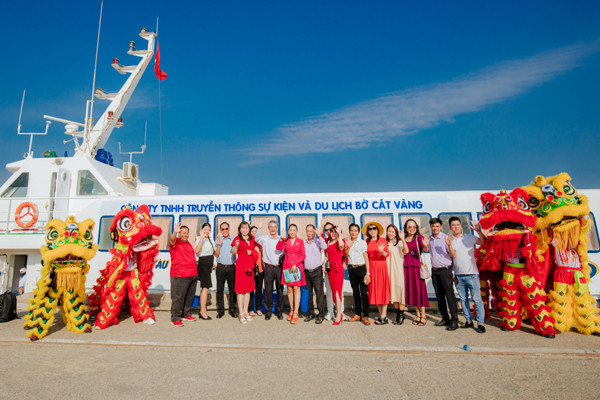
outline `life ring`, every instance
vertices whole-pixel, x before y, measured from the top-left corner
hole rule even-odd
[[[15,215],[15,220],[18,226],[22,228],[29,228],[37,222],[38,218],[38,210],[35,204],[28,202],[24,202],[19,205],[16,210]],[[31,216],[31,220],[25,223],[22,221],[23,217]],[[22,214],[22,210],[26,209],[26,212]]]

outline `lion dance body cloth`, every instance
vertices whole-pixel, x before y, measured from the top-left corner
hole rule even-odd
[[[509,193],[502,191],[498,194],[486,193],[481,195],[483,209],[480,224],[482,228],[489,231],[482,247],[478,252],[479,257],[478,264],[481,271],[485,271],[490,278],[501,272],[501,279],[497,284],[498,288],[496,306],[502,321],[500,325],[503,330],[515,330],[521,327],[523,307],[532,317],[533,327],[540,335],[551,338],[555,336],[554,321],[550,314],[551,309],[546,305],[547,297],[542,284],[543,270],[536,253],[535,242],[536,238],[532,231],[536,221],[528,203],[529,195],[523,190],[518,188]],[[497,285],[493,281],[492,286]]]
[[[69,331],[79,333],[92,331],[88,319],[87,308],[84,304],[85,298],[85,283],[86,275],[89,270],[88,261],[94,257],[97,251],[97,245],[93,243],[93,232],[94,222],[90,219],[77,223],[74,216],[70,216],[64,221],[57,219],[51,220],[46,226],[46,243],[41,248],[43,266],[41,272],[41,276],[28,307],[29,311],[25,318],[24,328],[30,330],[27,334],[28,338],[33,341],[43,338],[54,320],[56,307],[60,306],[64,323]]]
[[[158,240],[154,236],[161,236],[162,228],[152,224],[147,205],[140,205],[135,211],[128,207],[124,207],[114,218],[110,228],[112,238],[115,242],[115,246],[110,251],[113,256],[101,273],[89,298],[90,316],[96,316],[95,326],[99,329],[104,329],[111,325],[117,324],[122,304],[126,296],[129,298],[130,310],[135,322],[143,321],[150,324],[155,323],[155,317],[148,298],[147,290],[152,281],[154,264],[158,251]]]
[[[543,257],[549,271],[549,302],[555,322],[555,328],[562,332],[569,331],[574,323],[581,334],[600,334],[598,310],[595,305],[596,301],[589,292],[590,268],[588,261],[587,243],[591,222],[588,216],[590,212],[586,196],[580,195],[570,182],[570,176],[564,173],[551,177],[537,176],[532,184],[524,188],[530,195],[529,203],[537,217],[536,229],[538,254]]]

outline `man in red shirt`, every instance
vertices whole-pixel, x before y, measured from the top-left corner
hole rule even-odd
[[[192,316],[190,312],[195,293],[197,271],[196,264],[195,251],[193,245],[188,241],[189,235],[189,227],[177,223],[171,236],[169,242],[169,248],[171,259],[170,275],[171,297],[171,321],[174,326],[183,327],[182,321],[194,321],[197,319]]]

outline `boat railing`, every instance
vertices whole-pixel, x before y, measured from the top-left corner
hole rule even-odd
[[[88,207],[94,202],[100,200],[97,196],[71,198],[67,197],[21,198],[0,198],[0,235],[13,234],[43,234],[47,223],[51,220],[55,218],[65,219],[69,215],[79,216],[84,209]]]

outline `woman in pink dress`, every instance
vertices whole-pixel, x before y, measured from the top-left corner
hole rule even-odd
[[[276,246],[276,250],[284,250],[284,260],[282,270],[282,285],[287,285],[288,298],[291,310],[287,319],[293,324],[298,323],[301,292],[301,287],[306,285],[303,263],[305,256],[305,252],[304,241],[297,237],[298,228],[295,224],[291,224],[288,228],[288,233],[289,237],[282,236]],[[290,270],[294,273],[299,270],[301,276],[301,280],[294,282],[286,283],[285,278],[285,270]]]
[[[427,321],[425,308],[429,306],[428,294],[425,280],[420,277],[421,258],[421,254],[428,251],[429,238],[420,235],[419,228],[414,219],[408,219],[404,225],[404,230],[405,234],[400,236],[403,244],[408,250],[404,257],[404,272],[405,286],[406,304],[415,306],[416,314],[416,319],[412,325],[424,326]]]
[[[388,324],[387,313],[387,309],[390,298],[390,280],[388,272],[387,258],[389,254],[389,250],[387,240],[380,236],[384,233],[382,225],[376,222],[370,222],[364,225],[363,233],[365,233],[367,244],[367,251],[371,276],[370,275],[369,294],[369,303],[377,306],[379,313],[379,317],[373,322],[377,325]]]
[[[341,228],[330,223],[327,223],[323,232],[327,237],[327,245],[326,252],[328,257],[330,269],[328,275],[329,280],[334,302],[336,309],[336,318],[332,325],[339,325],[343,321],[342,298],[342,287],[344,279],[344,269],[342,259],[344,254],[345,242],[341,236]]]
[[[239,224],[238,231],[238,236],[235,237],[232,243],[232,254],[237,256],[236,263],[235,286],[235,291],[237,295],[237,299],[239,314],[239,319],[242,324],[252,321],[252,317],[248,313],[248,309],[250,298],[250,294],[255,290],[254,273],[255,264],[258,257],[258,249],[253,238],[250,234],[250,228],[249,223],[244,221]]]

